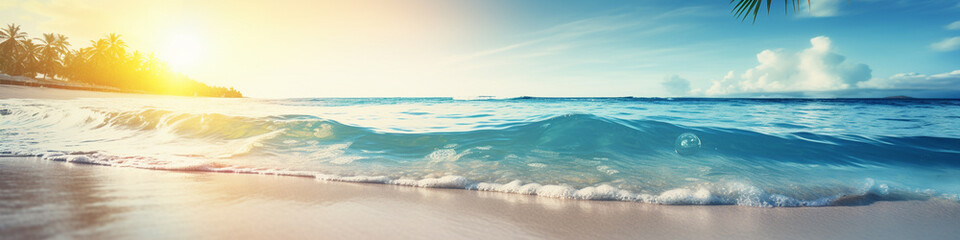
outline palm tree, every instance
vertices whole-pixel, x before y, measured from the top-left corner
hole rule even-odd
[[[47,32],[39,38],[29,39],[26,33],[21,31],[20,26],[10,23],[6,28],[0,29],[0,71],[6,74],[33,77],[40,73],[46,78],[58,78],[69,81],[86,83],[93,87],[107,86],[126,91],[138,91],[158,94],[215,96],[228,97],[243,97],[234,89],[207,85],[196,81],[174,71],[153,53],[148,55],[138,51],[128,52],[126,43],[119,34],[109,34],[98,40],[90,41],[91,45],[71,51],[67,36]]]
[[[59,58],[61,59],[61,66],[55,70],[53,74],[62,76],[64,68],[63,62],[67,55],[70,51],[69,47],[72,45],[69,42],[67,37],[61,34],[57,34],[55,43],[55,47],[60,54]]]
[[[64,57],[64,67],[61,74],[72,81],[78,81],[82,80],[85,73],[86,66],[88,63],[88,58],[90,55],[90,48],[81,48],[78,50],[74,50],[67,53]]]
[[[124,40],[121,39],[121,35],[115,33],[111,33],[104,39],[107,41],[108,47],[107,49],[108,53],[117,59],[123,59],[126,54],[126,48],[127,46]]]
[[[111,56],[110,51],[110,43],[105,39],[100,39],[96,40],[91,40],[92,46],[88,48],[89,56],[89,60],[95,65],[100,65],[105,64],[109,61]]]
[[[144,62],[142,66],[145,74],[155,77],[160,75],[160,74],[164,69],[164,64],[155,53],[151,53],[145,57]]]
[[[39,59],[39,45],[34,43],[30,38],[26,40],[21,42],[21,50],[16,55],[14,64],[10,64],[16,68],[10,72],[14,75],[21,75],[29,77],[33,77],[36,75],[38,66]]]
[[[146,71],[152,71],[159,70],[161,64],[161,60],[159,59],[155,53],[150,53],[145,59],[144,66]]]
[[[766,11],[769,13],[771,9],[773,0],[731,0],[729,4],[737,3],[731,11],[738,18],[742,21],[752,15],[755,23],[756,18],[759,13],[761,8],[766,4]],[[784,6],[785,14],[787,14],[791,6],[795,11],[799,8],[802,0],[784,0]],[[811,5],[810,0],[807,0],[808,6],[808,10]]]
[[[56,40],[57,46],[56,46],[60,51],[60,52],[65,54],[69,51],[68,47],[72,45],[68,41],[69,38],[61,34],[57,34],[57,42]]]
[[[125,63],[129,66],[130,66],[132,70],[134,70],[138,71],[143,69],[143,65],[145,62],[145,58],[143,54],[139,51],[134,51],[133,53],[127,56]]]
[[[15,57],[22,47],[22,42],[26,40],[27,34],[21,31],[19,25],[10,24],[5,28],[0,30],[0,70],[5,72],[9,70],[8,68],[12,67]]]
[[[54,33],[45,33],[42,38],[36,38],[39,42],[38,48],[39,54],[39,61],[37,70],[44,75],[44,79],[56,72],[62,65],[61,59],[62,49],[59,43],[59,38]]]

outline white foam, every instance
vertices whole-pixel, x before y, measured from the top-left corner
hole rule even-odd
[[[541,163],[531,163],[527,164],[527,166],[531,167],[540,168],[546,167],[548,165]]]
[[[603,165],[599,166],[597,168],[598,171],[603,172],[609,175],[613,175],[619,173],[619,171],[617,170],[611,169],[611,167]]]
[[[822,206],[831,204],[838,197],[828,197],[806,201],[778,194],[770,194],[755,186],[740,182],[730,182],[719,184],[710,184],[693,188],[675,188],[657,194],[643,193],[635,193],[606,184],[585,187],[578,189],[568,185],[544,185],[537,183],[525,183],[517,179],[505,184],[481,182],[475,182],[465,177],[453,175],[431,178],[416,179],[406,178],[396,179],[385,176],[344,176],[304,171],[291,171],[257,168],[247,168],[218,164],[208,161],[177,159],[173,161],[164,161],[146,157],[118,157],[98,153],[88,154],[68,154],[49,152],[41,154],[33,154],[48,160],[125,167],[165,170],[180,170],[243,173],[307,177],[312,177],[319,180],[330,181],[390,184],[426,188],[449,188],[531,195],[543,197],[585,200],[604,200],[627,201],[655,204],[680,205],[698,205],[729,204],[745,206],[767,207]],[[869,178],[863,189],[863,193],[884,194],[889,193],[889,186],[876,183]],[[959,198],[956,196],[943,196],[947,198]]]
[[[429,188],[465,188],[472,182],[467,179],[463,177],[459,176],[446,176],[439,178],[427,178],[418,180],[410,179],[400,179],[391,181],[387,181],[387,183],[399,185],[420,187]]]
[[[693,205],[691,204],[702,205],[711,204],[714,200],[710,191],[701,188],[695,191],[690,189],[674,189],[662,193],[658,196],[645,198],[645,201],[652,203],[676,205]]]
[[[545,185],[535,190],[537,196],[557,198],[573,198],[573,194],[577,191],[573,187],[566,185]]]
[[[481,183],[477,184],[476,190],[484,191],[499,192],[510,193],[525,194],[529,195],[536,194],[538,189],[542,187],[542,185],[534,183],[524,184],[519,180],[515,180],[507,184],[485,183]]]
[[[147,157],[129,157],[123,158],[96,153],[94,154],[44,154],[41,158],[46,160],[67,162],[74,163],[101,165],[119,167],[129,167],[145,169],[164,170],[197,171],[210,171],[216,168],[211,162],[198,160],[168,161],[162,161]]]
[[[349,182],[368,183],[389,183],[390,179],[385,176],[349,176],[349,177],[333,175],[321,174],[317,174],[313,176],[318,180],[333,181]]]
[[[428,155],[425,158],[431,162],[437,163],[440,162],[453,162],[459,160],[463,156],[469,153],[469,149],[462,152],[458,154],[454,149],[437,149]]]
[[[611,186],[607,185],[602,185],[595,187],[586,187],[579,190],[574,193],[573,197],[577,199],[592,200],[611,200],[632,201],[636,198],[634,194],[630,192],[625,190],[621,190]]]

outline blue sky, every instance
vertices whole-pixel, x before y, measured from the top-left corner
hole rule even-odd
[[[219,85],[233,86],[253,97],[465,96],[486,95],[513,96],[770,96],[877,97],[906,94],[925,97],[960,97],[960,0],[899,1],[869,0],[813,0],[813,9],[803,8],[786,16],[777,0],[771,14],[762,14],[754,23],[735,20],[725,0],[675,1],[442,1],[438,0],[356,1],[270,1],[237,1],[229,5],[203,1],[31,0],[0,3],[0,22],[16,22],[34,37],[41,32],[65,33],[79,46],[103,33],[121,32],[133,48],[165,54],[174,51],[172,66],[198,80]],[[185,38],[194,51],[182,52],[182,43]]]
[[[662,83],[659,90],[644,91],[650,95],[700,96],[774,92],[821,92],[809,96],[834,96],[829,93],[839,90],[840,97],[852,95],[859,97],[889,94],[889,90],[867,95],[854,94],[851,90],[856,88],[909,89],[950,87],[960,89],[960,73],[949,74],[960,69],[960,51],[932,47],[937,43],[960,35],[960,29],[950,29],[949,25],[960,20],[960,1],[821,1],[811,12],[805,8],[784,17],[782,6],[759,17],[756,23],[736,21],[729,13],[729,6],[712,1],[607,1],[602,5],[555,4],[553,8],[537,8],[549,4],[550,0],[522,5],[522,11],[535,14],[527,15],[515,27],[516,34],[502,34],[507,39],[519,35],[513,42],[521,43],[529,39],[550,39],[484,56],[492,61],[504,61],[498,57],[544,54],[538,59],[524,64],[517,72],[558,66],[552,80],[560,79],[575,82],[599,76],[608,76],[596,84],[634,85],[636,81],[646,82],[657,81]],[[735,86],[743,81],[744,72],[759,65],[757,54],[769,49],[789,59],[811,47],[813,38],[829,39],[829,49],[823,55],[842,56],[845,65],[862,65],[868,68],[869,76],[851,79],[841,70],[816,76],[794,77],[797,82],[809,78],[824,78],[839,77],[838,81],[848,81],[847,86],[802,87],[784,83],[782,87],[743,89],[707,95],[714,81],[723,81],[732,70]],[[568,30],[528,37],[521,33],[531,28],[548,29],[566,26]],[[668,91],[666,82],[676,82],[678,78],[685,80],[692,91]],[[948,83],[929,87],[921,75],[942,82],[947,78]],[[816,69],[781,66],[783,71],[803,72]],[[578,30],[588,32],[581,35],[566,36]],[[504,42],[503,46],[510,46],[510,40],[494,40]],[[617,94],[630,95],[627,89],[622,90]],[[917,73],[910,79],[904,79],[910,73]],[[637,88],[654,88],[647,84]],[[945,74],[939,78],[930,76]]]

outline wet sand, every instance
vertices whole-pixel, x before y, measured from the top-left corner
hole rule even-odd
[[[34,87],[10,85],[0,85],[0,99],[15,98],[42,99],[65,99],[88,98],[185,98],[178,96],[153,95],[145,94],[105,92],[79,90],[74,90],[50,88]]]
[[[956,239],[960,234],[960,203],[945,201],[918,201],[878,202],[865,206],[804,208],[762,208],[731,206],[669,206],[624,202],[564,200],[513,194],[447,189],[429,189],[384,185],[317,181],[309,178],[243,174],[162,171],[78,164],[19,157],[0,157],[0,235],[4,239],[75,238],[96,239],[192,239],[273,238],[404,239],[481,238],[486,239],[846,239]]]

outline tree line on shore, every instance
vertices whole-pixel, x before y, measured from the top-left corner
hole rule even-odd
[[[23,76],[35,78],[39,73],[45,78],[58,79],[66,81],[113,87],[122,90],[167,95],[222,97],[242,97],[241,93],[231,88],[211,86],[198,82],[172,70],[153,53],[148,54],[138,51],[130,51],[120,34],[109,34],[100,39],[91,41],[90,46],[77,49],[70,49],[71,45],[69,38],[61,34],[45,33],[39,38],[31,38],[15,24],[10,24],[0,30],[0,72],[15,76]]]

